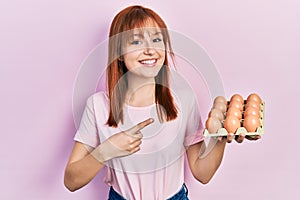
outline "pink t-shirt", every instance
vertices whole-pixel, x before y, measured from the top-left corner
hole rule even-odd
[[[113,159],[107,162],[105,183],[112,186],[119,193],[127,199],[136,200],[164,200],[172,196],[180,190],[184,181],[184,154],[187,147],[203,140],[203,126],[201,121],[197,103],[192,90],[185,88],[178,88],[172,91],[179,113],[176,119],[168,122],[160,123],[157,116],[155,104],[144,107],[134,107],[127,105],[124,106],[124,124],[119,124],[117,128],[107,127],[106,122],[108,117],[109,105],[107,94],[103,92],[96,93],[89,97],[83,114],[80,126],[77,131],[74,139],[90,146],[95,147],[112,135],[121,131],[127,130],[136,124],[151,117],[155,120],[153,123],[141,130],[143,137],[140,151],[128,156]]]

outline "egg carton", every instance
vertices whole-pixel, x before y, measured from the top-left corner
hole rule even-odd
[[[258,129],[254,132],[247,132],[246,128],[242,127],[239,127],[236,132],[235,135],[240,135],[238,134],[244,133],[244,134],[249,136],[262,135],[264,134],[264,120],[265,112],[264,114],[265,108],[265,102],[263,102],[262,104],[261,102],[260,118],[261,126],[257,128]],[[205,138],[206,137],[212,137],[227,136],[228,134],[227,130],[225,128],[221,128],[216,132],[218,133],[209,133],[207,129],[205,129],[203,134]],[[244,119],[242,117],[241,122],[242,123]],[[223,127],[223,123],[222,121],[222,125]]]

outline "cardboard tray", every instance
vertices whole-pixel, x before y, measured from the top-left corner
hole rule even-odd
[[[264,133],[264,122],[265,112],[264,114],[265,108],[265,103],[264,101],[261,105],[260,116],[261,116],[260,120],[261,124],[261,126],[257,128],[256,132],[247,132],[247,130],[243,127],[238,128],[235,134],[235,135],[239,135],[240,133],[244,133],[246,135],[252,136],[259,135],[263,135]],[[224,128],[220,128],[217,132],[218,133],[209,133],[207,129],[204,130],[204,137],[214,137],[223,136],[227,136],[228,133],[226,129]],[[242,117],[241,122],[244,120]],[[222,127],[223,127],[223,121],[222,123]]]

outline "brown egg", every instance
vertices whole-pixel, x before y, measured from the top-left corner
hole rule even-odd
[[[260,112],[255,108],[251,107],[247,107],[245,111],[244,112],[244,118],[248,116],[248,115],[252,115],[257,117],[258,119],[262,116],[260,116]]]
[[[227,105],[223,103],[217,102],[213,105],[213,108],[220,110],[222,113],[225,113],[227,109]]]
[[[249,132],[256,132],[257,128],[261,125],[260,120],[256,117],[252,115],[248,115],[247,118],[246,116],[243,122],[243,127],[245,127],[245,129]]]
[[[221,121],[218,119],[213,117],[209,117],[206,122],[206,129],[207,129],[209,133],[217,133],[217,132],[222,126]]]
[[[250,94],[247,98],[247,102],[253,101],[258,103],[259,104],[263,103],[262,102],[262,101],[259,95],[255,93]]]
[[[240,120],[237,118],[233,116],[230,116],[226,117],[226,118],[224,122],[224,127],[227,131],[229,133],[235,133],[240,126]]]
[[[214,100],[213,104],[217,103],[218,102],[223,103],[227,105],[227,99],[226,101],[225,97],[221,96],[217,96]]]
[[[245,110],[251,107],[252,108],[257,109],[255,110],[260,111],[261,109],[261,108],[260,104],[254,101],[248,101],[250,102],[247,101],[245,108]]]
[[[243,105],[244,104],[244,100],[242,96],[238,94],[234,94],[231,98],[230,101],[237,101],[241,103]]]
[[[234,116],[240,120],[242,117],[242,112],[237,108],[233,107],[229,107],[226,113],[226,117],[230,116]]]
[[[244,107],[242,103],[240,103],[240,101],[235,100],[231,100],[229,104],[228,109],[233,107],[241,111],[242,111]]]
[[[208,113],[210,114],[207,116],[212,117],[219,119],[220,121],[224,120],[224,115],[219,109],[214,108]]]

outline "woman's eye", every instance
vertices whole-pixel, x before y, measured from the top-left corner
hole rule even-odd
[[[140,40],[135,40],[131,42],[131,44],[136,45],[138,45],[142,43]]]
[[[156,38],[152,41],[155,42],[161,42],[163,40],[160,38]]]

